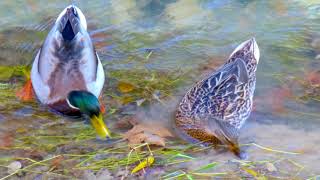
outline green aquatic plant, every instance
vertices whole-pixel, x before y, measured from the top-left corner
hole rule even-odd
[[[109,85],[110,91],[106,91],[105,95],[109,96],[119,101],[124,104],[132,102],[136,102],[140,100],[144,103],[149,103],[151,102],[164,100],[170,98],[177,89],[179,87],[183,84],[185,79],[183,72],[168,72],[154,71],[150,71],[143,69],[133,70],[123,70],[119,71],[113,70],[108,72],[109,77],[116,80],[113,85]],[[117,91],[121,93],[120,94],[115,91],[111,91],[111,87],[117,87]]]
[[[21,150],[28,151],[36,149],[41,154],[34,154],[30,157],[28,154],[17,156],[8,156],[0,158],[0,168],[5,169],[12,161],[22,161],[25,166],[1,178],[6,179],[22,172],[29,174],[48,174],[52,176],[57,176],[69,178],[74,177],[76,172],[88,170],[92,170],[96,172],[102,169],[107,169],[112,172],[116,172],[122,169],[124,172],[123,176],[136,176],[130,172],[152,154],[154,161],[152,167],[143,167],[147,169],[161,168],[165,170],[161,175],[161,179],[168,179],[187,178],[191,179],[217,177],[218,176],[226,178],[231,177],[247,177],[247,176],[271,178],[274,177],[274,173],[281,175],[281,166],[278,166],[279,163],[286,163],[291,164],[300,171],[304,170],[303,166],[287,157],[281,156],[272,159],[268,158],[264,160],[254,161],[247,161],[234,159],[230,161],[240,168],[236,172],[228,168],[228,162],[219,160],[198,166],[185,169],[188,163],[198,162],[202,160],[199,155],[206,152],[208,148],[200,148],[196,145],[185,145],[178,141],[170,141],[166,147],[158,148],[151,148],[147,143],[136,145],[131,151],[126,142],[120,141],[108,144],[101,144],[94,142],[96,134],[93,129],[88,126],[83,126],[83,123],[74,123],[70,126],[71,122],[67,122],[68,126],[65,130],[57,130],[61,128],[58,122],[47,124],[48,128],[55,128],[49,134],[41,130],[33,131],[30,135],[28,131],[22,134],[24,136],[16,139],[14,145],[6,150],[12,152]],[[276,153],[294,156],[294,153],[266,148],[260,145],[255,144],[253,145],[269,152],[267,153]],[[269,166],[276,166],[276,170],[271,172]],[[40,156],[40,161],[34,158]],[[222,166],[225,170],[221,171]],[[55,154],[53,156],[48,154]],[[119,136],[114,137],[119,138]]]

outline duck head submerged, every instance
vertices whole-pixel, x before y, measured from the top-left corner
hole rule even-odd
[[[73,5],[70,5],[63,10],[59,15],[55,23],[46,38],[34,61],[31,73],[33,87],[40,102],[47,104],[51,104],[60,100],[64,100],[70,91],[75,90],[86,90],[92,93],[98,98],[103,88],[104,80],[104,73],[102,65],[98,55],[96,52],[90,37],[87,31],[87,24],[84,16],[80,9]]]
[[[78,7],[71,5],[63,10],[59,15],[52,28],[48,34],[42,46],[39,50],[33,62],[31,73],[31,78],[33,89],[37,98],[41,103],[46,105],[56,112],[60,114],[72,116],[86,115],[90,117],[91,122],[100,137],[110,137],[110,134],[104,122],[98,99],[102,93],[105,77],[102,64],[87,31],[87,23],[84,15]]]
[[[182,99],[178,107],[176,114],[176,126],[182,138],[188,141],[216,145],[225,145],[237,156],[242,159],[247,159],[247,154],[240,149],[238,142],[239,133],[241,128],[249,117],[251,112],[256,80],[256,71],[260,56],[260,52],[254,37],[238,45],[231,54],[225,64],[219,67],[216,71],[194,85],[186,94]]]
[[[81,111],[81,112],[89,117],[92,125],[96,130],[97,134],[102,138],[110,138],[111,134],[104,122],[103,119],[98,99],[91,93],[86,91],[71,91],[68,95],[67,99],[66,100],[69,106],[75,109],[77,109]]]

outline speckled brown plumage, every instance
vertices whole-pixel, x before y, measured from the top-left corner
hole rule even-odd
[[[189,90],[180,102],[176,115],[176,126],[182,135],[183,138],[192,142],[206,142],[203,144],[225,144],[229,146],[229,149],[239,156],[240,151],[238,145],[239,130],[249,116],[252,108],[252,101],[255,88],[256,78],[255,74],[259,58],[259,50],[254,39],[251,39],[241,44],[231,55],[225,64],[220,67],[217,71],[211,74],[206,78],[199,82]]]

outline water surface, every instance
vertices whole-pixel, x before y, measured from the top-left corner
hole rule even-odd
[[[278,168],[274,172],[268,171],[264,164],[248,166],[263,175],[275,178],[310,178],[320,174],[320,139],[320,115],[319,111],[320,105],[320,55],[320,3],[312,0],[259,1],[255,0],[226,0],[222,1],[208,0],[145,0],[139,1],[125,0],[117,1],[113,0],[105,1],[74,1],[87,17],[89,31],[106,72],[107,80],[105,91],[105,102],[109,112],[105,118],[108,124],[112,124],[125,114],[133,114],[137,111],[152,111],[160,100],[169,111],[158,111],[151,113],[151,117],[162,116],[169,118],[174,109],[170,104],[179,100],[187,88],[223,63],[237,45],[254,36],[260,48],[261,56],[257,72],[257,85],[254,100],[254,111],[241,133],[241,143],[246,144],[253,142],[260,145],[284,152],[273,152],[253,146],[246,146],[250,157],[249,162],[271,162]],[[57,16],[67,4],[59,1],[41,2],[30,0],[18,2],[0,1],[0,66],[3,70],[0,74],[0,106],[1,154],[3,165],[7,165],[12,157],[27,157],[25,151],[34,151],[21,146],[10,150],[11,144],[7,144],[10,138],[29,147],[42,147],[42,141],[25,143],[21,137],[26,136],[35,137],[41,135],[70,136],[80,128],[88,127],[86,124],[50,113],[47,109],[34,102],[22,103],[15,97],[15,93],[25,80],[21,73],[14,71],[18,66],[22,68],[31,64],[36,53],[46,36]],[[253,177],[239,166],[227,165],[231,161],[236,161],[232,155],[209,150],[201,153],[190,153],[196,160],[167,167],[160,172],[160,176],[178,170],[191,171],[211,162],[219,162],[223,164],[211,172],[240,172],[242,177]],[[117,92],[116,82],[130,81],[132,77],[150,79],[161,79],[147,91],[142,84],[134,84],[141,92],[123,93]],[[145,100],[141,107],[127,107],[138,100]],[[169,85],[162,83],[166,80],[172,82],[177,78],[182,82]],[[103,147],[103,143],[94,141],[91,148]],[[46,156],[52,156],[59,151],[53,147]],[[1,176],[7,175],[7,168],[0,168]],[[294,152],[301,153],[295,155],[286,152]],[[63,152],[71,153],[70,149]],[[239,176],[228,174],[232,177]]]

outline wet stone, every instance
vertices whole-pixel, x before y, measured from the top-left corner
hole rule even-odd
[[[15,161],[11,162],[8,166],[8,172],[9,174],[13,173],[18,170],[22,168],[22,164],[18,161]]]
[[[6,119],[4,115],[0,114],[0,123],[4,121],[6,120],[4,119]]]
[[[27,107],[22,108],[14,112],[13,113],[14,116],[21,117],[28,117],[33,115],[33,110],[31,106],[27,106]]]

